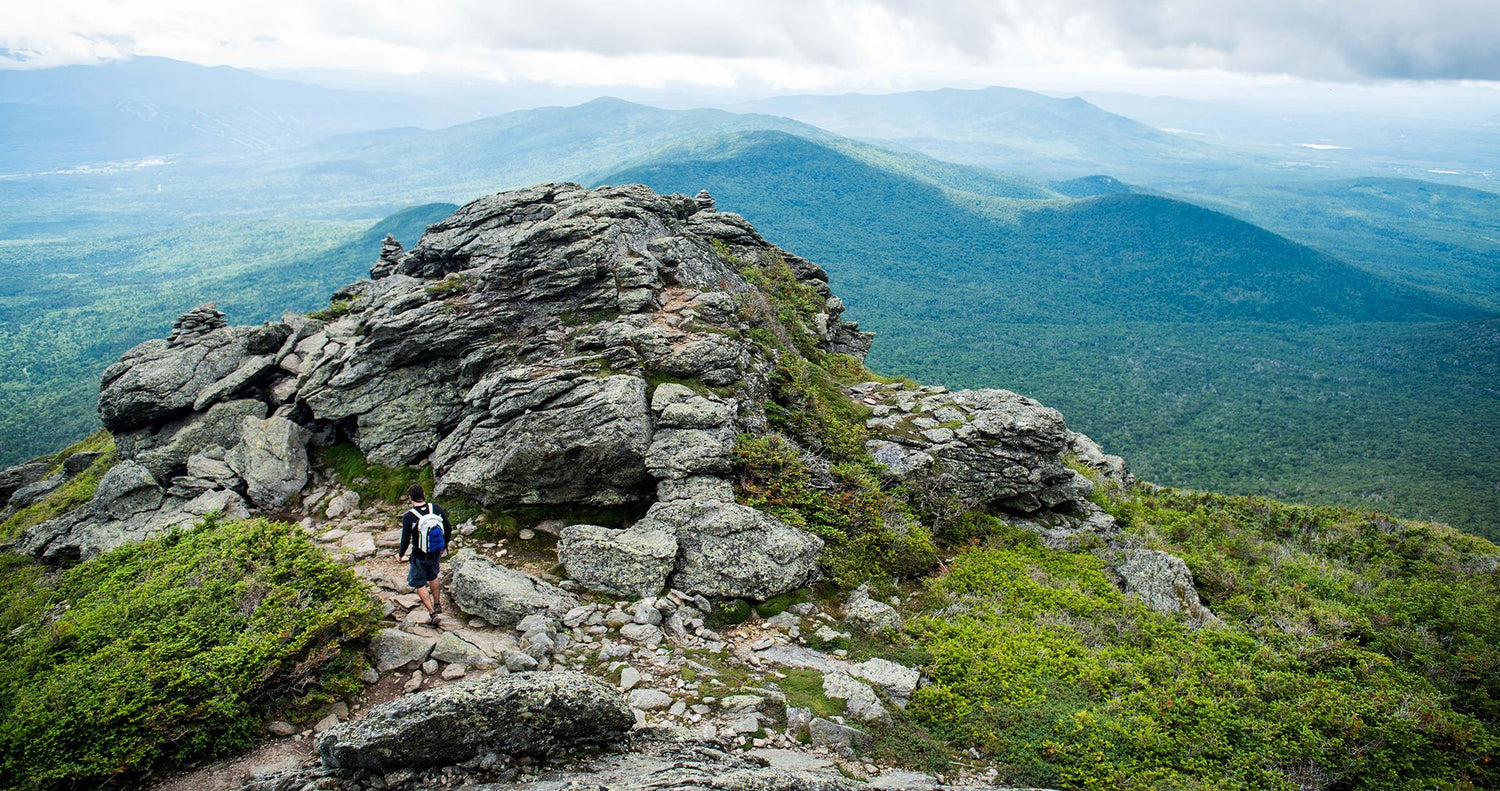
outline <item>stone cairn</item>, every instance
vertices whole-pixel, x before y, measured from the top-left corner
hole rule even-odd
[[[391,235],[387,234],[382,243],[378,259],[371,269],[370,273],[371,279],[380,279],[394,273],[405,251],[403,245]]]
[[[700,211],[711,212],[716,211],[714,199],[706,189],[701,191],[693,198]]]
[[[224,313],[218,310],[215,303],[210,302],[199,306],[179,316],[174,322],[168,338],[168,347],[176,347],[188,344],[197,338],[219,328],[227,326]]]

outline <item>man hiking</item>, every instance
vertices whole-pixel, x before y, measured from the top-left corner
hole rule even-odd
[[[430,614],[440,614],[442,610],[439,576],[439,559],[447,545],[451,527],[446,512],[438,505],[426,502],[424,488],[414,483],[407,492],[411,507],[402,517],[402,535],[397,557],[400,562],[410,546],[411,554],[408,583],[417,593]]]

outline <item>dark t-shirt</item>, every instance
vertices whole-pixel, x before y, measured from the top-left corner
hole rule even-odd
[[[426,553],[419,549],[417,530],[419,521],[419,517],[409,508],[402,517],[402,532],[398,557],[404,555],[410,546],[413,559],[436,559],[439,555]],[[445,546],[451,543],[450,537],[452,528],[446,512],[439,506],[433,503],[427,503],[413,508],[424,514],[429,513],[428,509],[442,517],[443,523],[444,542]]]

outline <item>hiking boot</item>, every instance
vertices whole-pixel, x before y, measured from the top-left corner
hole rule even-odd
[[[439,602],[434,605],[433,614],[441,614],[443,611],[442,604]]]

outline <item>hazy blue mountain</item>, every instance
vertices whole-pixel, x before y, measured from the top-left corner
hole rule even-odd
[[[0,173],[23,173],[103,165],[124,160],[211,155],[239,155],[306,144],[333,134],[407,124],[442,124],[456,117],[414,97],[383,93],[334,90],[302,82],[272,79],[230,67],[205,67],[163,58],[141,57],[99,64],[36,70],[0,70]]]
[[[577,176],[646,153],[674,141],[746,129],[779,128],[830,140],[834,135],[788,119],[711,110],[669,111],[611,99],[601,99],[574,107],[552,107],[521,111],[438,130],[405,127],[333,136],[293,150],[276,150],[228,160],[175,162],[154,167],[0,180],[0,199],[12,210],[0,220],[0,237],[74,233],[79,226],[104,227],[115,233],[189,217],[197,221],[227,216],[245,216],[341,219],[380,216],[412,203],[430,201],[462,202],[502,189]]]
[[[878,369],[961,387],[1001,386],[1036,395],[1062,409],[1073,425],[1123,454],[1150,480],[1230,491],[1271,493],[1310,501],[1369,504],[1497,535],[1500,506],[1500,387],[1500,339],[1494,318],[1457,300],[1393,283],[1225,214],[1154,195],[1118,194],[1075,200],[1022,201],[971,196],[849,156],[828,145],[783,134],[755,133],[673,147],[599,179],[609,183],[639,181],[665,191],[711,190],[721,209],[741,212],[774,241],[826,265],[853,318],[880,334],[870,361]]]
[[[941,159],[1028,174],[1035,177],[1067,179],[1105,172],[1130,179],[1162,169],[1215,172],[1238,169],[1242,163],[1228,162],[1222,151],[1103,110],[1078,97],[1062,99],[1019,89],[993,87],[977,90],[947,89],[889,94],[806,95],[773,98],[743,105],[744,109],[788,116],[850,137],[893,141]]]
[[[1123,191],[1124,185],[1101,187],[1098,174],[1128,182],[1138,191],[1157,192],[1198,203],[1265,227],[1370,272],[1414,286],[1452,294],[1488,309],[1500,308],[1500,220],[1494,173],[1500,170],[1500,129],[1468,115],[1423,113],[1375,115],[1302,103],[1283,113],[1265,102],[1250,105],[1116,94],[1089,94],[1112,110],[1137,116],[1145,124],[1105,111],[1080,99],[1060,99],[1003,88],[974,91],[945,90],[885,95],[807,96],[771,100],[763,106],[848,134],[893,140],[941,159],[1032,174],[1076,174],[1049,187],[1072,198]],[[1455,179],[1496,191],[1434,183],[1434,179]],[[1414,174],[1421,179],[1397,179],[1369,174]]]
[[[1482,117],[1482,105],[1469,101],[1412,102],[1393,105],[1284,100],[1252,99],[1207,101],[1113,93],[1083,93],[1082,97],[1107,110],[1190,139],[1205,141],[1228,149],[1247,148],[1279,161],[1286,169],[1318,177],[1321,170],[1434,179],[1484,188],[1497,186],[1496,170],[1500,168],[1500,127]]]

